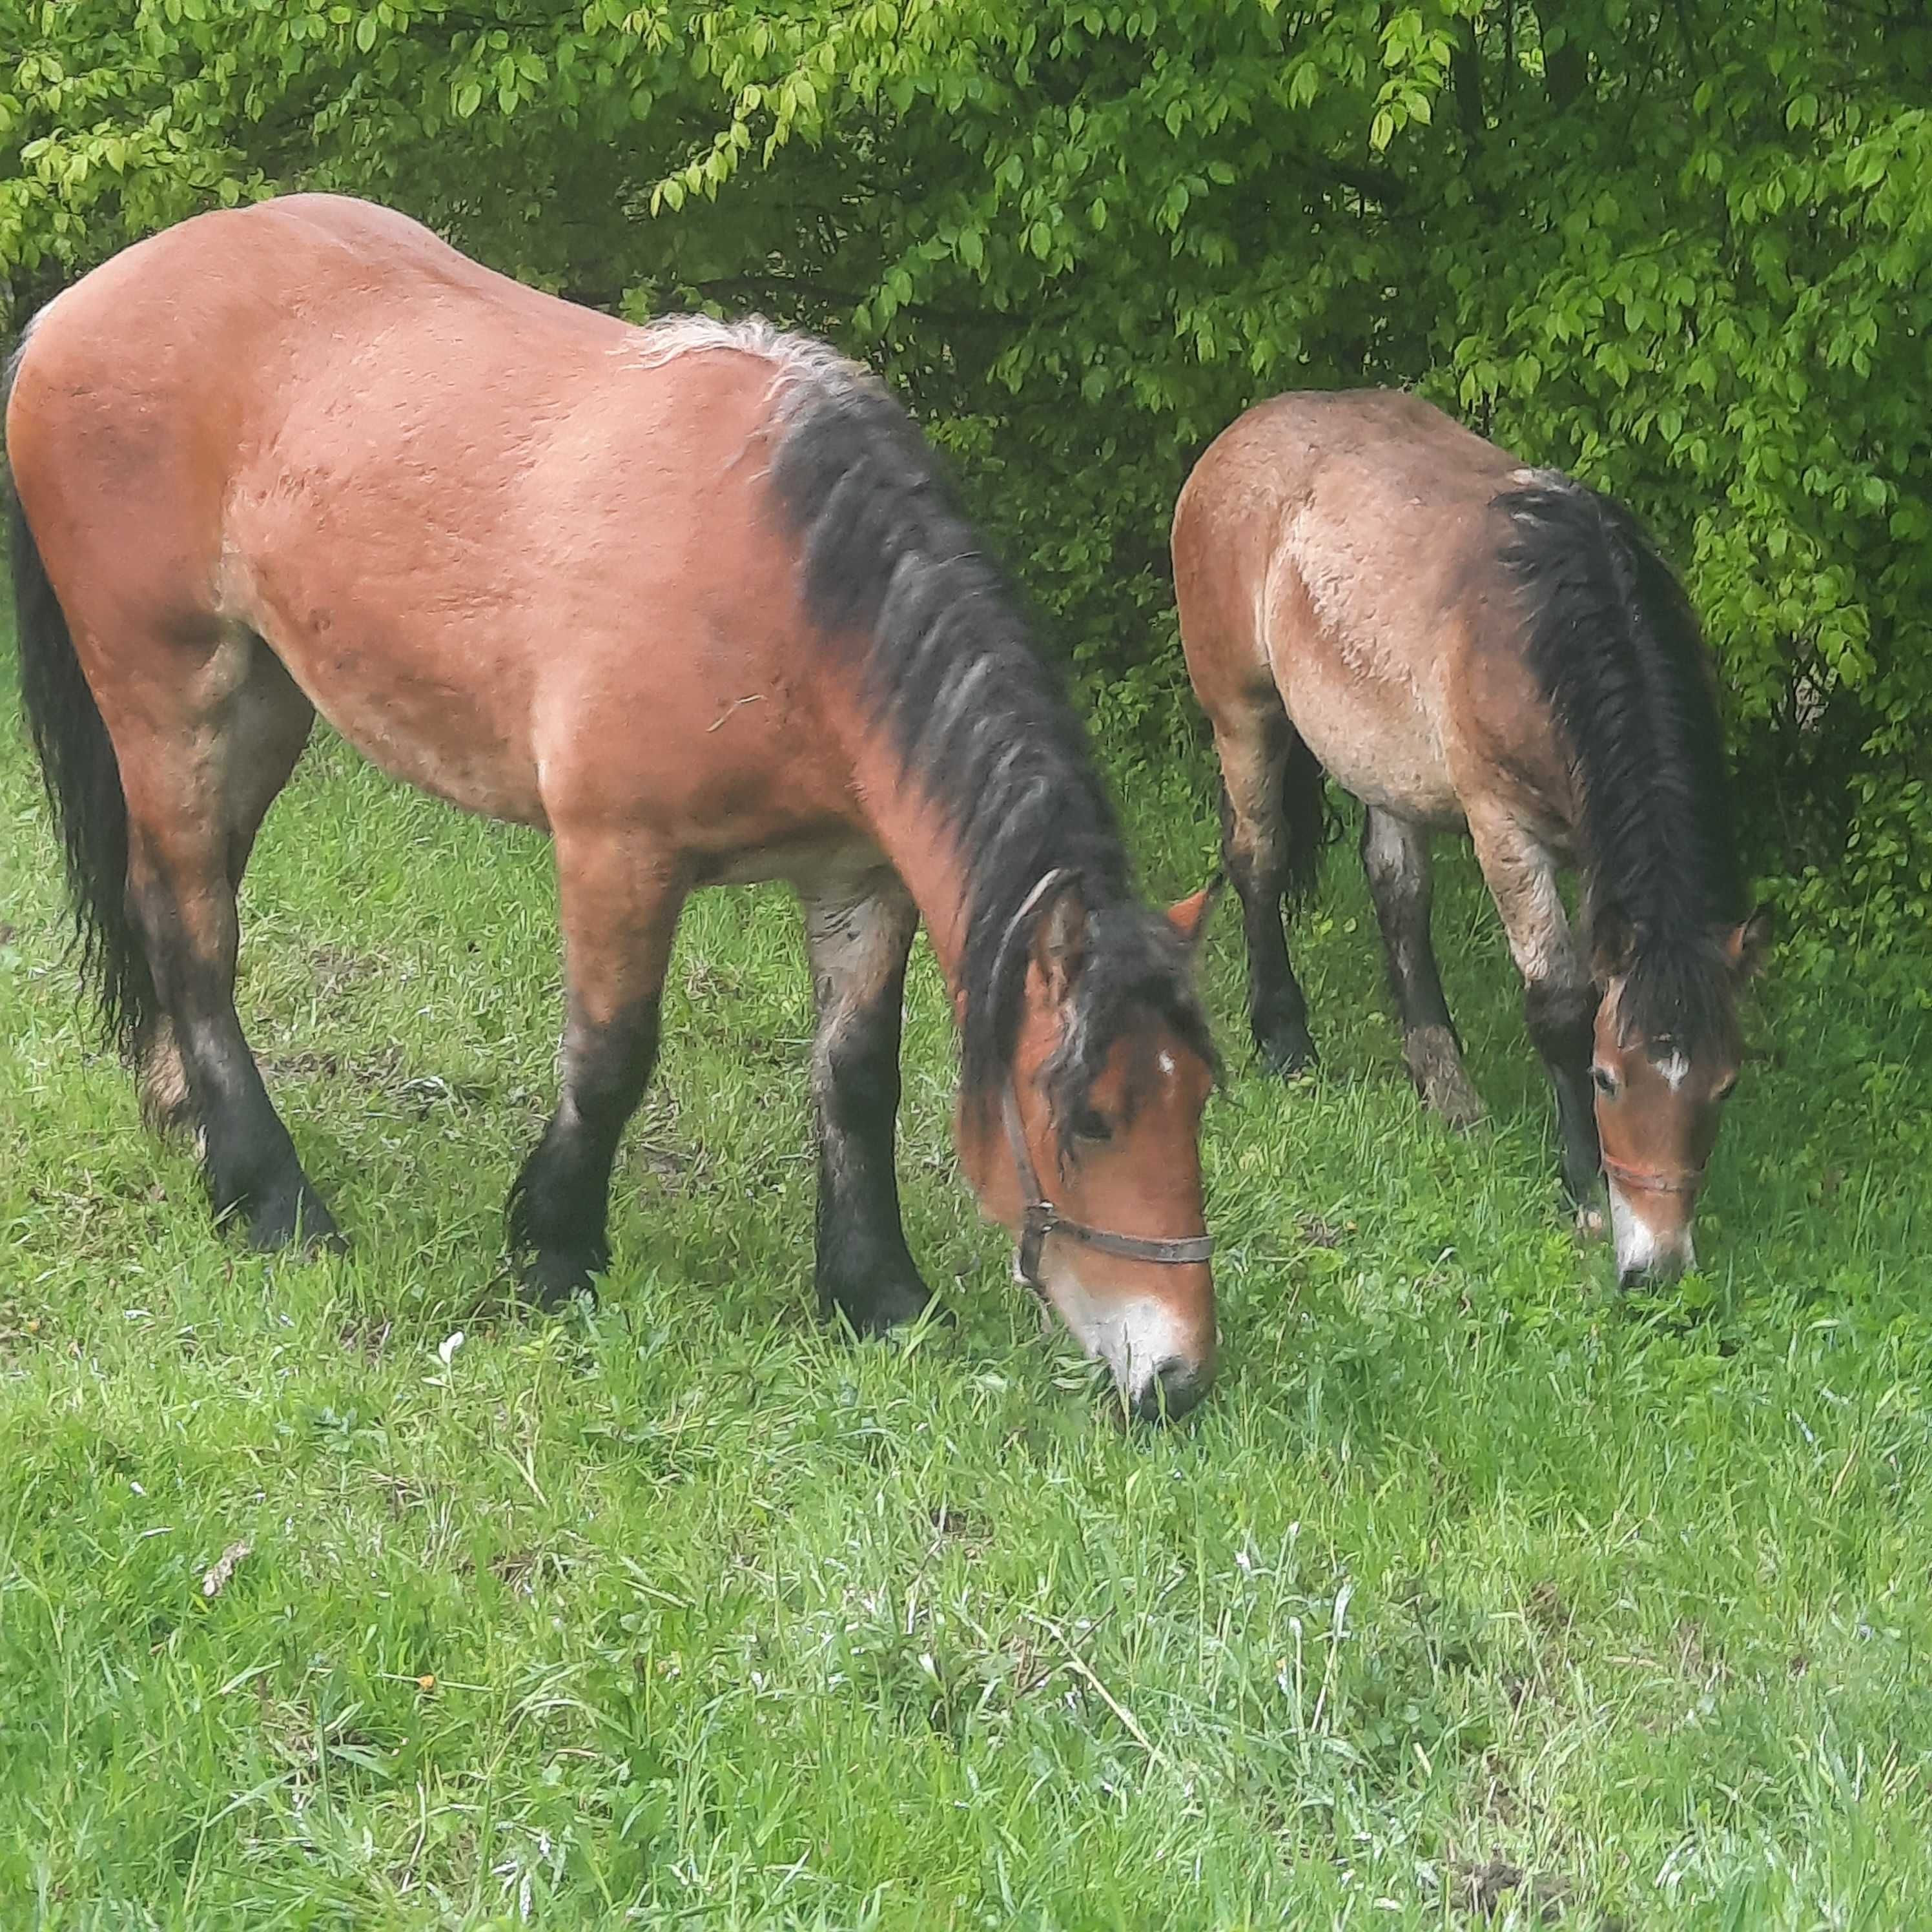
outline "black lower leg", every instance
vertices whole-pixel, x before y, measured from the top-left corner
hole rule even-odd
[[[1482,1116],[1482,1104],[1463,1067],[1462,1042],[1447,1006],[1431,937],[1432,885],[1426,835],[1421,828],[1372,807],[1365,814],[1360,850],[1384,948],[1388,981],[1402,1030],[1404,1061],[1416,1090],[1426,1106],[1453,1126],[1470,1126]]]
[[[290,1137],[270,1100],[232,1005],[234,961],[232,908],[226,918],[224,940],[212,953],[193,945],[170,896],[152,886],[136,897],[148,938],[157,992],[171,1024],[193,1118],[201,1126],[204,1166],[216,1214],[242,1219],[250,1246],[267,1251],[293,1244],[340,1245],[334,1221],[302,1168]]]
[[[1238,836],[1232,808],[1224,790],[1222,803],[1223,862],[1242,907],[1248,971],[1248,1006],[1252,1036],[1258,1055],[1270,1070],[1288,1078],[1314,1068],[1318,1058],[1309,1028],[1307,1004],[1288,953],[1283,910],[1286,874],[1276,850],[1283,835],[1277,826],[1265,849],[1258,838]]]
[[[542,1305],[552,1306],[592,1288],[592,1278],[608,1266],[608,1216],[610,1177],[622,1130],[644,1090],[655,1061],[658,1035],[658,1000],[655,995],[607,1021],[595,1023],[573,1012],[566,1031],[562,1090],[557,1108],[514,1182],[508,1208],[510,1246],[526,1284]]]
[[[1600,1156],[1590,1074],[1597,998],[1592,986],[1546,981],[1530,982],[1526,986],[1525,1006],[1527,1027],[1545,1063],[1556,1096],[1564,1184],[1572,1202],[1582,1205],[1594,1192],[1600,1174]]]
[[[1446,1004],[1431,936],[1432,886],[1423,832],[1372,809],[1365,818],[1361,842],[1362,856],[1384,946],[1390,987],[1405,1034],[1427,1027],[1443,1029],[1460,1050],[1461,1042]]]
[[[900,1054],[904,977],[916,913],[896,889],[851,903],[808,899],[806,912],[818,1018],[811,1067],[818,1167],[814,1276],[821,1313],[842,1316],[857,1334],[874,1334],[920,1315],[931,1298],[905,1243],[896,1171],[896,1118],[901,1092]]]

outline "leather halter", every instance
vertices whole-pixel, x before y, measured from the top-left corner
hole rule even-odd
[[[1706,1177],[1706,1168],[1702,1166],[1672,1174],[1632,1167],[1604,1154],[1600,1162],[1606,1174],[1623,1187],[1636,1191],[1670,1193],[1694,1193],[1702,1186]]]
[[[1010,1073],[1002,1096],[1003,1120],[1024,1203],[1018,1258],[1020,1276],[1037,1292],[1046,1292],[1038,1272],[1042,1252],[1048,1234],[1058,1234],[1104,1253],[1124,1258],[1168,1264],[1205,1263],[1212,1255],[1215,1242],[1209,1234],[1186,1238],[1144,1238],[1096,1228],[1065,1216],[1046,1197],[1027,1146],[1014,1083]],[[994,984],[1002,977],[1006,957],[1023,922],[1048,894],[1073,877],[1068,868],[1050,870],[1032,889],[1010,921],[1000,950]]]

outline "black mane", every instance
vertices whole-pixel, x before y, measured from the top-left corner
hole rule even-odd
[[[982,1108],[1000,1092],[1015,1048],[1029,941],[1045,904],[1013,926],[1028,895],[1055,867],[1072,873],[1088,916],[1087,950],[1064,1038],[1046,1072],[1050,1103],[1064,1143],[1112,1045],[1152,1015],[1212,1063],[1212,1043],[1184,944],[1168,920],[1135,896],[1130,860],[1082,728],[1055,674],[1034,651],[1016,596],[982,550],[928,445],[905,412],[874,380],[820,350],[797,383],[771,480],[800,545],[807,606],[829,639],[862,641],[862,683],[877,722],[944,816],[956,842],[968,899],[961,977],[962,1084],[969,1106]]]
[[[1694,614],[1682,590],[1635,517],[1615,501],[1570,480],[1550,474],[1494,500],[1513,527],[1501,557],[1522,590],[1529,619],[1528,659],[1570,748],[1578,782],[1586,908],[1592,935],[1628,934],[1630,955],[1619,1013],[1626,1028],[1692,1054],[1733,1042],[1736,1025],[1724,940],[1746,913],[1714,682]]]

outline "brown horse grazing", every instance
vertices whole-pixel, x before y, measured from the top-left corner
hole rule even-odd
[[[1480,1116],[1444,998],[1430,937],[1429,830],[1467,828],[1526,985],[1526,1020],[1555,1086],[1567,1188],[1582,1209],[1606,1170],[1618,1268],[1625,1279],[1691,1264],[1694,1205],[1742,1057],[1735,992],[1767,935],[1762,912],[1746,917],[1713,680],[1692,612],[1678,585],[1628,510],[1556,472],[1529,470],[1414,397],[1372,392],[1282,395],[1240,418],[1202,458],[1178,500],[1172,538],[1180,625],[1193,686],[1213,724],[1225,784],[1225,859],[1245,909],[1252,1029],[1263,1057],[1288,1075],[1314,1062],[1304,1000],[1286,952],[1281,906],[1311,886],[1322,839],[1324,770],[1366,807],[1361,846],[1414,1080],[1428,1105],[1458,1124]],[[1588,951],[1579,954],[1557,887],[1559,863],[1582,871]]]
[[[706,884],[785,878],[802,898],[818,1016],[810,1065],[820,1169],[815,1274],[821,1304],[866,1332],[916,1316],[928,1299],[903,1237],[894,1168],[902,977],[922,914],[963,1034],[959,1156],[985,1211],[1021,1234],[1024,1270],[1142,1414],[1184,1410],[1210,1383],[1216,1336],[1197,1142],[1213,1050],[1191,977],[1202,895],[1163,918],[1134,897],[1124,842],[1076,722],[910,422],[874,380],[820,344],[696,318],[640,329],[532,291],[476,266],[401,215],[351,200],[307,196],[194,219],[122,254],[43,310],[13,364],[5,428],[19,502],[16,571],[24,698],[64,842],[86,962],[154,1112],[198,1127],[214,1202],[264,1248],[335,1234],[264,1088],[233,1008],[237,888],[259,826],[320,713],[383,770],[467,809],[548,830],[558,870],[568,998],[559,1105],[511,1195],[512,1246],[545,1300],[584,1289],[604,1268],[612,1156],[653,1065],[666,958],[686,895]]]

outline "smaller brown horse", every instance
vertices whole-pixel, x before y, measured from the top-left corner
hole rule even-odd
[[[986,1212],[1018,1236],[1021,1268],[1143,1415],[1178,1413],[1208,1388],[1216,1339],[1197,1142],[1213,1052],[1191,974],[1202,894],[1163,917],[1136,896],[1127,851],[1078,723],[910,420],[874,380],[819,343],[699,317],[636,329],[493,274],[398,214],[347,200],[308,196],[199,218],[126,250],[42,310],[8,373],[22,696],[62,840],[86,965],[154,1113],[197,1129],[215,1204],[262,1247],[334,1239],[334,1225],[268,1096],[234,1009],[238,890],[260,826],[320,714],[383,770],[465,808],[547,830],[559,874],[567,1007],[558,1106],[511,1193],[511,1242],[539,1298],[568,1296],[604,1270],[612,1159],[656,1060],[661,985],[684,900],[705,885],[783,878],[802,898],[818,1016],[810,1070],[820,1166],[816,1275],[821,1306],[868,1332],[916,1316],[928,1298],[903,1234],[894,1161],[903,979],[922,915],[962,1033],[960,1162]]]
[[[1263,1058],[1288,1076],[1313,1064],[1305,1002],[1286,954],[1281,908],[1312,886],[1323,837],[1323,772],[1364,803],[1362,849],[1413,1078],[1427,1105],[1458,1125],[1480,1117],[1444,997],[1430,935],[1431,829],[1467,829],[1525,983],[1527,1023],[1555,1087],[1566,1186],[1588,1225],[1599,1166],[1607,1173],[1618,1266],[1624,1280],[1692,1265],[1694,1207],[1742,1057],[1735,994],[1767,938],[1763,911],[1746,916],[1713,676],[1688,601],[1628,511],[1556,472],[1530,470],[1412,396],[1369,392],[1282,395],[1244,415],[1204,454],[1178,500],[1172,544],[1182,637],[1193,686],[1213,724],[1225,785],[1225,860],[1244,907],[1252,1033]],[[1574,940],[1556,880],[1562,863],[1582,872],[1588,952]]]

